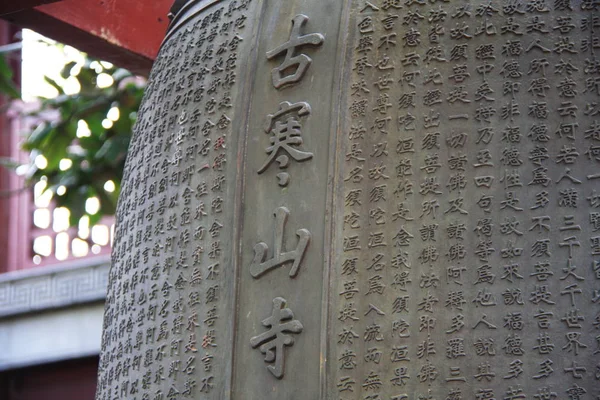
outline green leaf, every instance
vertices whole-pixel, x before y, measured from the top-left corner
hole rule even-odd
[[[20,94],[19,90],[15,84],[13,80],[13,73],[12,69],[6,60],[3,54],[0,54],[0,93],[6,95],[12,99],[16,99],[20,98]]]
[[[77,65],[77,62],[73,61],[71,61],[64,66],[61,72],[61,75],[63,79],[66,79],[70,77],[72,69]]]
[[[84,214],[87,215],[89,218],[89,226],[92,227],[100,222],[104,215],[102,213],[99,212],[93,215],[88,213]]]
[[[54,128],[50,124],[44,123],[37,126],[33,132],[28,136],[22,146],[26,150],[32,150],[40,146],[41,142],[42,144],[50,134]]]
[[[82,181],[82,174],[80,169],[72,167],[72,168],[64,172],[59,178],[59,185],[67,188],[76,187],[78,183]]]
[[[116,83],[106,88],[98,88],[97,83],[98,74],[89,66],[95,60],[86,56],[83,66],[75,77],[71,78],[72,68],[78,68],[74,61],[63,66],[60,80],[45,77],[46,82],[60,92],[56,98],[41,99],[39,109],[27,114],[37,120],[44,121],[24,136],[23,149],[32,152],[28,165],[27,179],[32,185],[43,179],[47,180],[48,190],[55,191],[61,186],[67,188],[63,195],[54,197],[57,206],[69,208],[71,214],[70,221],[71,225],[76,225],[83,216],[87,215],[92,225],[98,222],[106,215],[114,215],[122,179],[124,166],[136,113],[142,100],[144,88],[138,86],[139,82],[123,84],[123,80],[133,76],[129,71],[121,69],[117,66],[110,68],[104,68],[104,72],[112,76]],[[62,79],[77,79],[81,87],[80,93],[70,95],[64,92]],[[112,106],[119,107],[120,117],[107,131],[102,124]],[[100,210],[94,215],[88,215],[85,210],[86,199],[93,196],[99,197]],[[2,82],[12,82],[8,65],[0,65],[0,92],[3,88]],[[85,120],[90,131],[90,136],[77,137],[78,125],[79,120]],[[42,171],[35,166],[34,160],[36,155],[44,155],[49,165]],[[107,179],[115,182],[116,191],[110,193],[105,191],[103,187]],[[73,165],[64,171],[59,168],[61,159],[70,159]],[[13,168],[19,165],[6,160],[6,164]],[[57,117],[48,118],[49,113]],[[0,166],[4,164],[0,159]]]
[[[113,215],[116,211],[117,200],[117,196],[115,196],[115,192],[111,193],[106,192],[102,187],[96,189],[97,196],[100,202],[100,210],[102,214],[107,215]],[[98,182],[98,184],[103,186],[104,182]]]
[[[125,137],[121,135],[122,136],[116,136],[105,141],[103,146],[96,154],[95,159],[103,159],[111,165],[115,165],[120,162],[124,159],[128,148],[129,142],[129,137]]]
[[[66,130],[59,130],[57,129],[52,131],[53,135],[47,139],[52,141],[47,145],[42,153],[47,160],[48,164],[44,171],[51,171],[57,169],[61,160],[67,157],[68,151],[68,147],[72,140],[72,138],[65,134]]]
[[[98,75],[95,70],[88,67],[83,67],[77,77],[81,87],[81,93],[85,94],[97,92],[99,90],[96,85],[97,83],[97,77]]]
[[[0,93],[2,93],[6,95],[12,99],[18,99],[21,97],[19,91],[12,81],[10,81],[2,77],[0,77]]]
[[[87,192],[88,188],[85,186],[74,189],[67,189],[66,193],[62,196],[54,196],[57,206],[62,207],[68,208],[70,212],[69,222],[71,226],[76,226],[81,218],[81,217],[85,215],[85,202],[87,198]]]
[[[13,75],[13,73],[12,69],[6,60],[5,56],[4,54],[0,54],[0,75],[9,79],[12,79]]]
[[[64,90],[62,86],[58,84],[55,80],[47,76],[44,76],[44,80],[58,91],[59,95],[62,94],[64,94]]]

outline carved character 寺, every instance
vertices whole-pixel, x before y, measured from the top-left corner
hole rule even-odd
[[[261,353],[265,354],[265,362],[269,363],[274,362],[274,364],[266,367],[276,378],[281,379],[284,374],[284,346],[292,346],[294,343],[294,338],[286,333],[293,333],[298,334],[302,332],[303,326],[298,320],[294,320],[293,312],[288,308],[286,308],[286,299],[277,296],[273,301],[273,306],[272,315],[261,322],[264,326],[270,328],[267,332],[261,334],[250,339],[250,343],[253,349],[259,346]]]

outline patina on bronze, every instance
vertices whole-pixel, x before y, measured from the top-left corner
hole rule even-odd
[[[177,2],[171,26],[155,64],[132,142],[119,206],[99,377],[97,399],[241,399],[440,400],[597,399],[600,395],[600,41],[600,3],[596,0],[512,0],[459,2],[439,0],[302,1],[216,0]]]

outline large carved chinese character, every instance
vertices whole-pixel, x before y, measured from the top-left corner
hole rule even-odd
[[[284,374],[284,347],[294,345],[294,338],[287,333],[293,333],[298,334],[302,332],[303,326],[298,320],[294,320],[293,312],[288,308],[286,308],[286,299],[278,297],[273,300],[273,306],[272,315],[262,321],[262,325],[270,329],[261,334],[250,339],[250,343],[253,349],[259,346],[261,353],[265,354],[265,362],[275,364],[266,367],[276,378],[281,379]]]
[[[313,157],[313,153],[303,151],[298,148],[303,145],[302,132],[302,126],[299,121],[300,117],[308,115],[312,112],[309,104],[305,102],[301,102],[292,104],[287,101],[280,103],[280,109],[274,114],[269,114],[267,120],[267,124],[265,128],[266,133],[271,135],[270,140],[271,146],[266,148],[266,152],[269,156],[257,173],[261,174],[266,171],[271,163],[275,160],[279,165],[280,170],[289,167],[289,156],[298,162],[307,161]],[[288,185],[290,180],[290,175],[286,172],[282,172],[277,175],[279,185],[284,187]]]
[[[292,279],[296,276],[310,240],[311,236],[310,232],[306,229],[300,229],[295,233],[299,238],[297,246],[294,250],[288,251],[284,251],[284,230],[290,211],[284,207],[279,207],[275,212],[276,222],[273,258],[266,260],[268,251],[268,245],[262,241],[254,246],[255,255],[250,268],[250,273],[254,278],[258,278],[272,269],[282,266],[287,263],[293,262],[289,275]]]
[[[268,59],[270,60],[285,52],[285,59],[280,65],[272,70],[272,75],[273,85],[278,89],[287,85],[296,83],[301,80],[312,62],[311,58],[304,54],[294,55],[298,48],[308,45],[319,46],[324,42],[324,36],[318,33],[314,33],[305,35],[301,35],[301,28],[308,22],[309,18],[304,15],[300,14],[295,16],[292,22],[292,27],[289,40],[283,44],[266,53]],[[294,72],[288,75],[284,75],[290,68]]]

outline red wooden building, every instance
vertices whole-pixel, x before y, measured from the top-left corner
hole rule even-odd
[[[99,243],[89,256],[77,258],[71,254],[57,259],[53,253],[42,258],[33,251],[35,239],[44,236],[57,243],[60,235],[73,238],[72,231],[56,229],[49,223],[41,227],[35,221],[35,213],[47,213],[52,220],[52,205],[38,203],[34,192],[20,189],[23,183],[14,173],[0,167],[0,400],[54,400],[90,400],[94,397],[108,263],[109,243]],[[169,22],[168,13],[174,0],[20,0],[0,2],[0,47],[17,41],[20,28],[29,28],[41,34],[143,75],[148,74]],[[6,113],[0,113],[0,157],[22,158],[18,145],[18,132],[24,122]],[[14,70],[19,70],[19,60],[13,57]],[[6,103],[6,99],[0,99],[0,106]]]

